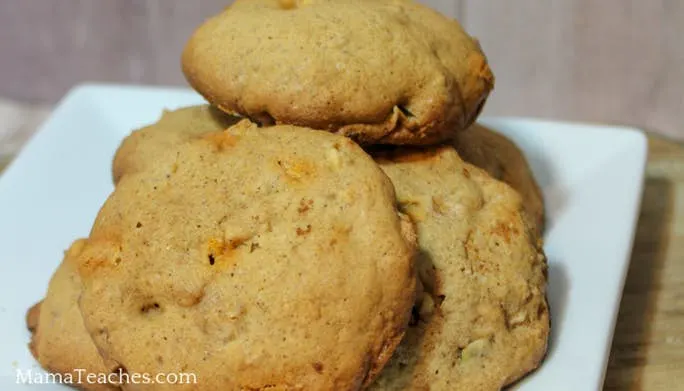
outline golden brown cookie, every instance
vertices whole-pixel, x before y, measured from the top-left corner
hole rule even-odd
[[[513,142],[503,135],[476,123],[465,131],[458,134],[454,139],[454,145],[461,157],[466,161],[485,170],[493,177],[507,183],[520,193],[526,211],[536,226],[539,234],[543,232],[545,217],[543,196],[523,152]]]
[[[200,136],[206,133],[221,131],[238,122],[238,118],[227,115],[219,110],[208,105],[198,105],[170,111],[164,111],[159,121],[136,131],[124,139],[117,151],[113,161],[112,173],[115,184],[126,173],[141,170],[147,165],[154,165],[154,156],[170,148],[191,138]]]
[[[110,373],[113,368],[104,363],[84,325],[77,302],[81,291],[81,282],[73,262],[73,260],[82,249],[84,242],[80,240],[75,242],[66,253],[63,261],[51,279],[45,299],[27,312],[27,325],[32,334],[30,349],[37,361],[48,371],[70,375],[76,387],[89,391],[107,391],[118,390],[117,386],[98,383],[97,377],[93,377],[94,381],[88,381],[88,375],[97,376]]]
[[[414,221],[418,235],[419,253],[417,268],[426,292],[417,306],[418,323],[408,329],[406,337],[371,389],[375,391],[424,390],[438,391],[479,390],[498,390],[520,378],[537,367],[545,354],[549,332],[549,314],[545,297],[546,275],[546,261],[533,229],[527,224],[520,196],[506,184],[492,178],[484,171],[461,160],[453,147],[445,146],[424,150],[400,149],[376,155],[378,162],[394,183],[401,207]]]
[[[264,124],[292,124],[330,131],[350,137],[362,144],[429,144],[438,142],[467,127],[474,121],[493,86],[494,78],[478,43],[466,33],[458,23],[424,6],[410,0],[237,0],[223,12],[204,23],[189,40],[182,57],[183,71],[190,84],[211,103],[229,113],[236,113]]]
[[[129,373],[195,373],[198,384],[155,385],[155,390],[358,390],[368,385],[384,365],[403,336],[415,298],[414,247],[400,219],[391,182],[370,157],[350,139],[324,132],[287,126],[260,129],[246,120],[226,130],[187,142],[158,155],[155,164],[140,171],[124,175],[101,210],[78,262],[84,288],[80,303],[85,324],[104,357],[120,364]]]

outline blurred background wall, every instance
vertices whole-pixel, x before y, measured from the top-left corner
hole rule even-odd
[[[618,123],[639,126],[684,140],[684,0],[423,0],[428,4],[448,15],[459,19],[469,32],[479,38],[497,77],[496,88],[486,108],[487,115],[526,115],[551,118]],[[39,104],[53,104],[72,86],[83,81],[95,81],[174,85],[185,85],[179,66],[179,55],[186,40],[198,24],[231,2],[224,0],[0,0],[0,99]]]

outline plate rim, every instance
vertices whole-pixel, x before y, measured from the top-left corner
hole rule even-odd
[[[618,304],[610,309],[613,313],[611,322],[609,326],[610,334],[608,334],[606,352],[600,382],[597,387],[601,386],[605,378],[609,356],[625,282],[630,263],[632,251],[635,239],[641,201],[643,194],[648,154],[648,141],[645,130],[630,126],[569,121],[558,121],[547,119],[517,116],[505,116],[497,117],[485,116],[480,119],[485,125],[506,123],[521,126],[528,124],[555,127],[559,125],[589,129],[602,129],[606,131],[613,131],[625,140],[635,152],[633,163],[636,169],[634,198],[633,209],[629,215],[628,244],[626,259],[620,264],[623,268],[620,274],[618,282],[619,286]],[[59,102],[44,123],[40,125],[36,131],[0,174],[0,193],[5,189],[5,182],[9,181],[14,174],[7,175],[21,168],[24,160],[28,159],[35,143],[40,139],[45,132],[54,128],[52,121],[61,116],[64,111],[71,106],[86,104],[93,94],[100,97],[104,94],[120,91],[131,93],[165,92],[186,94],[193,91],[184,87],[151,86],[98,83],[85,83],[72,88]]]

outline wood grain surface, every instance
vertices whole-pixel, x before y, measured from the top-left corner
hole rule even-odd
[[[642,204],[632,257],[616,327],[604,390],[630,390],[671,391],[684,389],[684,146],[652,136],[649,141],[649,160]]]
[[[471,33],[479,37],[497,76],[497,86],[486,109],[488,115],[524,115],[628,124],[643,127],[684,140],[684,0],[422,0],[450,17],[457,17]],[[176,85],[185,83],[179,68],[179,54],[191,31],[203,20],[229,4],[231,0],[118,0],[96,1],[70,0],[2,0],[0,8],[0,96],[32,103],[55,103],[72,85],[85,81],[100,81]]]

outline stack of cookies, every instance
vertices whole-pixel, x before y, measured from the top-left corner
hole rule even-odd
[[[104,381],[77,384],[86,390],[499,390],[538,367],[546,351],[550,317],[546,301],[546,262],[541,246],[544,212],[541,194],[522,154],[507,138],[474,123],[493,85],[493,76],[478,43],[461,29],[458,23],[409,0],[239,0],[196,30],[182,55],[183,70],[189,82],[209,103],[165,112],[157,123],[134,132],[120,145],[113,162],[115,189],[99,212],[89,237],[74,242],[51,281],[45,299],[27,313],[32,353],[46,370],[66,374],[82,369]],[[192,383],[161,382],[157,374],[193,374]]]

